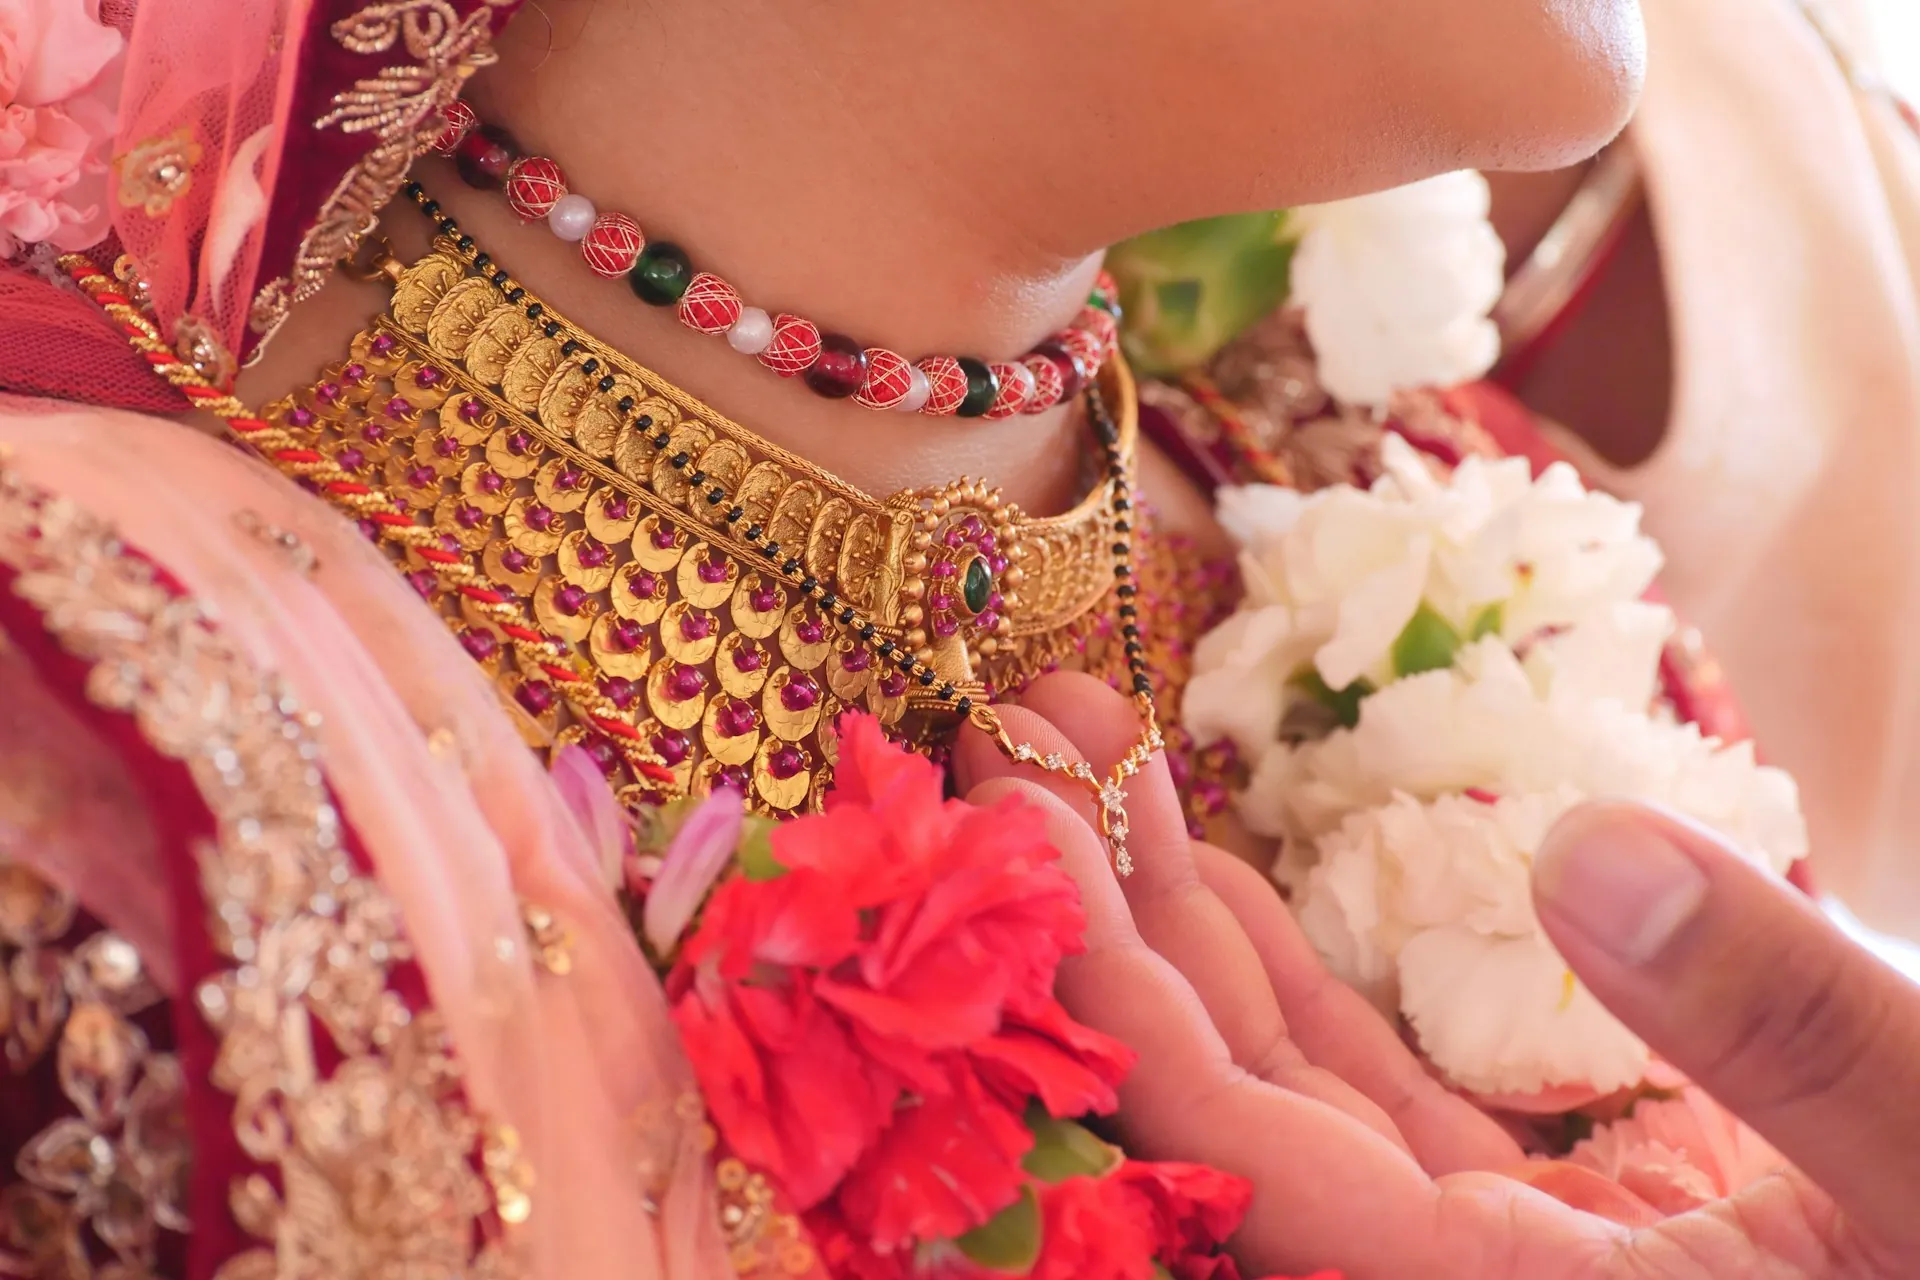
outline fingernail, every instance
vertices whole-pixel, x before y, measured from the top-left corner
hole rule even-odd
[[[1654,819],[1626,806],[1592,806],[1571,812],[1549,832],[1532,865],[1535,892],[1540,904],[1623,964],[1637,967],[1655,958],[1703,904],[1709,884],[1700,867],[1677,846]]]

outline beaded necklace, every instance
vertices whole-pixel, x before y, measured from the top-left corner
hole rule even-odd
[[[62,263],[163,375],[275,465],[360,521],[496,680],[530,745],[586,747],[633,805],[732,784],[768,813],[817,808],[831,775],[834,713],[861,705],[911,739],[969,720],[1011,757],[1072,780],[1094,798],[1118,873],[1129,873],[1125,783],[1163,744],[1146,666],[1132,553],[1136,403],[1123,362],[1084,394],[1104,473],[1088,500],[1062,518],[1030,519],[985,486],[967,482],[875,500],[769,445],[580,330],[537,300],[413,183],[405,190],[439,232],[432,251],[416,263],[379,262],[394,291],[390,306],[315,383],[254,415],[169,352],[149,320],[84,258]],[[988,698],[1061,661],[1113,599],[1128,686],[1144,723],[1141,738],[1106,774],[1011,740]]]
[[[874,409],[993,419],[1044,412],[1079,395],[1116,351],[1120,313],[1117,286],[1105,271],[1074,321],[1017,361],[989,362],[966,356],[933,355],[914,361],[886,347],[868,347],[844,335],[823,331],[801,315],[753,308],[721,276],[696,269],[677,243],[647,239],[639,223],[626,212],[600,210],[585,196],[571,190],[560,165],[545,156],[525,154],[508,131],[481,121],[464,101],[453,102],[433,149],[454,159],[462,180],[474,188],[500,191],[523,222],[543,221],[559,239],[578,244],[586,266],[604,279],[624,279],[643,304],[673,308],[683,324],[706,335],[724,337],[731,347],[783,377],[799,377],[817,394]]]

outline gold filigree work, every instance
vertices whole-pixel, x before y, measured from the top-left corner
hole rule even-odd
[[[169,135],[143,141],[114,160],[117,200],[125,208],[137,208],[149,218],[162,218],[178,199],[191,190],[193,169],[203,159],[203,149],[191,130],[183,128]]]
[[[264,1245],[227,1261],[221,1279],[500,1274],[507,1262],[503,1245],[485,1228],[502,1210],[477,1168],[485,1134],[461,1096],[458,1071],[436,1015],[410,1006],[391,986],[394,969],[411,958],[397,908],[350,857],[319,767],[313,716],[223,637],[197,602],[171,592],[148,562],[126,551],[111,531],[69,503],[47,497],[0,471],[0,560],[17,570],[13,591],[38,609],[47,628],[68,651],[92,664],[87,693],[98,705],[133,716],[151,747],[188,767],[218,832],[195,850],[209,898],[211,942],[231,967],[199,984],[193,998],[220,1040],[212,1082],[234,1098],[233,1126],[243,1153],[267,1170],[237,1179],[230,1201],[235,1218]]]

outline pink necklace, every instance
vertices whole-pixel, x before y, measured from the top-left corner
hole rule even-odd
[[[967,356],[932,355],[913,361],[888,348],[864,345],[844,335],[825,331],[801,315],[746,306],[737,290],[715,273],[695,270],[685,251],[672,242],[647,239],[636,219],[623,212],[599,210],[586,196],[571,191],[559,165],[548,157],[524,154],[506,130],[481,122],[468,104],[455,100],[433,149],[454,159],[463,182],[478,189],[503,191],[511,208],[525,221],[543,220],[558,239],[578,244],[586,266],[605,279],[624,279],[642,303],[672,308],[687,327],[726,339],[729,345],[783,377],[801,377],[813,392],[831,399],[849,398],[871,409],[994,419],[1043,412],[1081,393],[1115,350],[1120,313],[1116,284],[1104,270],[1076,319],[1017,361],[990,362]]]

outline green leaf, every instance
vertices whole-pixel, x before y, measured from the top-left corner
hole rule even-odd
[[[1395,674],[1402,677],[1450,667],[1462,642],[1459,632],[1448,622],[1423,602],[1393,644],[1391,654]]]
[[[1352,729],[1359,723],[1361,702],[1376,689],[1364,677],[1339,690],[1330,689],[1315,667],[1308,666],[1291,678],[1290,684],[1328,709],[1341,727]]]
[[[743,876],[750,882],[762,882],[777,879],[788,871],[777,859],[772,848],[771,837],[776,824],[749,814],[744,821],[741,844],[737,856],[737,862]]]
[[[1475,615],[1470,624],[1467,637],[1469,641],[1477,641],[1489,635],[1497,635],[1504,627],[1504,602],[1495,602],[1486,606]]]
[[[1288,297],[1293,240],[1287,233],[1286,211],[1268,211],[1198,220],[1152,232],[1113,248],[1106,261],[1119,284],[1124,313],[1123,337],[1129,356],[1145,374],[1167,375],[1199,367],[1240,334],[1278,308]]]
[[[1026,1275],[1038,1261],[1042,1242],[1042,1222],[1037,1196],[1030,1183],[1022,1189],[1020,1198],[982,1225],[959,1237],[955,1243],[963,1255],[979,1266],[1014,1275]]]
[[[1077,1123],[1053,1118],[1037,1102],[1028,1107],[1026,1123],[1035,1136],[1035,1144],[1022,1161],[1022,1168],[1036,1179],[1051,1184],[1076,1176],[1103,1176],[1120,1162],[1120,1152]]]

